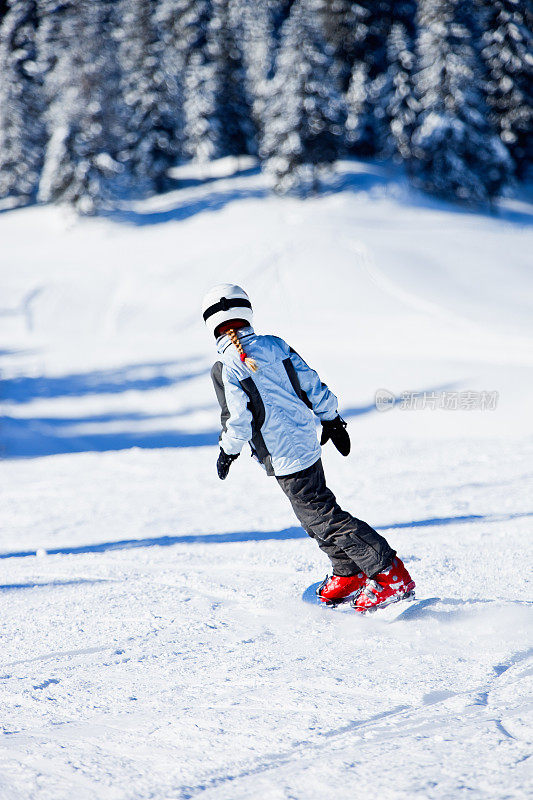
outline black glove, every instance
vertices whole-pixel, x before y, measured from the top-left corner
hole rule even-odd
[[[350,437],[346,430],[347,424],[339,415],[331,421],[322,421],[322,433],[320,443],[322,446],[330,439],[338,450],[343,456],[347,456],[350,452]]]
[[[227,477],[232,462],[237,458],[239,454],[233,455],[227,455],[221,447],[220,452],[217,461],[217,470],[218,476],[222,481]]]

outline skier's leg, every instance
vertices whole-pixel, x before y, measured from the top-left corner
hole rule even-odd
[[[279,484],[291,503],[294,512],[300,523],[309,536],[317,541],[318,546],[328,557],[332,565],[333,573],[340,576],[353,576],[361,571],[355,562],[331,540],[326,541],[318,537],[315,530],[316,510],[312,504],[314,498],[313,483],[312,477],[315,465],[307,469],[289,476],[276,477]]]
[[[330,544],[317,538],[311,534],[308,534],[316,540],[319,547],[328,557],[332,565],[332,570],[335,575],[340,576],[352,576],[361,572],[357,564],[348,556],[334,544]]]
[[[357,519],[339,507],[334,495],[326,485],[322,463],[319,459],[315,464],[305,470],[290,476],[278,477],[278,482],[289,499],[297,517],[304,528],[318,543],[334,564],[334,574],[353,575],[360,571],[371,577],[390,565],[395,553],[386,540],[365,522]],[[338,568],[345,571],[337,572]],[[335,564],[332,555],[336,560]]]

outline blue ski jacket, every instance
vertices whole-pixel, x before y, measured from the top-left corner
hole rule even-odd
[[[322,421],[331,420],[337,416],[338,401],[336,397],[299,355],[283,339],[270,335],[257,335],[250,326],[238,329],[237,334],[247,355],[254,358],[259,370],[253,374],[241,361],[238,351],[227,334],[217,338],[217,349],[221,359],[214,364],[211,373],[221,411],[222,430],[219,443],[227,454],[239,454],[246,443],[250,444],[253,454],[262,464],[269,475],[284,476],[299,472],[314,464],[321,457],[321,449],[317,439],[315,415]]]

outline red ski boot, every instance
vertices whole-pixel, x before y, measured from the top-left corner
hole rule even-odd
[[[415,582],[411,578],[401,559],[395,557],[390,567],[377,574],[371,579],[367,579],[365,586],[353,604],[356,611],[361,612],[372,611],[408,597],[414,597]]]
[[[331,577],[327,576],[316,591],[318,598],[327,604],[337,604],[353,598],[354,601],[365,584],[366,577],[362,572],[356,575],[347,577],[332,575]]]

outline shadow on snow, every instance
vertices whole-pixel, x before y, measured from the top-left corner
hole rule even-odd
[[[300,527],[293,527],[275,531],[252,531],[153,537],[138,539],[130,539],[86,545],[61,547],[46,549],[47,555],[71,555],[97,553],[110,551],[158,546],[163,547],[184,544],[215,544],[290,540],[307,538],[306,532]],[[432,518],[375,526],[382,531],[400,529],[481,522],[506,521],[519,518],[533,516],[533,511],[501,515],[470,515]],[[0,553],[0,559],[29,557],[37,555],[35,549]]]
[[[342,164],[342,168],[335,172],[325,181],[321,194],[332,194],[349,190],[354,193],[371,191],[377,189],[391,197],[399,199],[403,205],[415,208],[428,209],[488,218],[522,226],[529,226],[533,224],[533,215],[530,201],[517,198],[500,198],[495,204],[475,205],[456,203],[428,194],[410,185],[405,172],[402,168],[386,162],[381,163],[370,160],[346,158]]]
[[[183,362],[177,361],[169,361],[142,363],[121,367],[82,373],[75,373],[58,377],[42,376],[33,377],[23,376],[4,379],[0,381],[0,399],[16,403],[27,403],[36,399],[68,397],[81,397],[93,394],[113,394],[131,391],[146,391],[163,388],[188,381],[209,373],[207,367],[197,368],[183,372],[176,372],[176,368],[188,363],[192,363],[194,359],[187,359]]]
[[[70,555],[105,552],[112,550],[119,550],[153,546],[164,547],[180,544],[204,544],[237,543],[253,541],[284,540],[306,538],[307,534],[299,526],[277,531],[260,532],[256,531],[174,536],[166,536],[150,538],[124,540],[71,547],[52,548],[46,550],[48,555]],[[19,557],[35,556],[37,551],[20,551],[8,553],[0,553],[0,559]]]
[[[122,210],[109,212],[108,216],[114,221],[139,226],[151,225],[184,220],[203,212],[215,212],[221,210],[231,203],[237,201],[249,199],[263,199],[270,193],[267,188],[250,188],[248,189],[234,189],[213,191],[206,195],[198,198],[193,198],[180,202],[176,202],[168,208],[151,211]]]
[[[67,586],[86,584],[108,583],[110,579],[82,579],[62,580],[55,580],[47,582],[32,582],[0,585],[0,592],[26,589],[41,588]]]
[[[147,414],[141,411],[96,413],[83,416],[53,417],[0,416],[0,454],[5,458],[26,458],[71,453],[123,450],[135,447],[147,449],[194,447],[216,444],[219,430],[189,431],[163,424],[163,420],[184,418],[193,413],[214,409],[215,405],[211,403],[182,409],[172,413]],[[0,384],[0,399],[19,406],[43,399],[79,398],[101,395],[115,395],[132,391],[142,392],[171,388],[209,374],[206,366],[193,366],[195,358],[181,360],[141,363],[110,369],[59,376],[23,376],[4,379]],[[143,430],[142,425],[151,422],[152,428]],[[91,431],[84,431],[83,426],[95,426]],[[105,425],[114,426],[114,430],[106,429]],[[155,430],[153,423],[159,423]]]
[[[151,431],[137,431],[99,432],[76,436],[67,430],[74,425],[84,423],[84,418],[55,419],[51,425],[52,433],[37,430],[43,422],[46,426],[47,420],[31,419],[19,419],[4,417],[0,419],[0,427],[4,441],[0,454],[4,459],[29,458],[78,453],[119,451],[133,448],[148,449],[181,448],[213,446],[218,442],[219,430],[192,432],[176,429],[166,429]],[[122,415],[109,415],[109,421],[121,421]],[[158,415],[151,417],[142,415],[141,419],[159,419]]]

